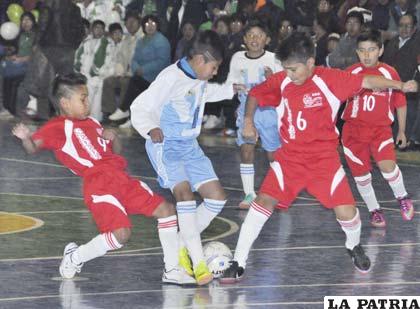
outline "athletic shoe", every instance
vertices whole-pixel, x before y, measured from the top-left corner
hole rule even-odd
[[[237,136],[236,131],[236,130],[230,128],[226,128],[224,129],[216,135],[219,135],[217,136],[228,137],[235,137]]]
[[[10,120],[14,118],[14,116],[6,109],[2,109],[0,112],[0,120]]]
[[[129,111],[125,111],[125,112],[118,108],[114,113],[110,115],[108,119],[112,121],[116,121],[119,120],[126,118],[128,118],[130,115]]]
[[[192,276],[188,275],[184,269],[180,267],[176,267],[168,271],[164,270],[162,277],[162,282],[171,284],[182,285],[195,285],[197,284],[196,280]]]
[[[207,284],[213,280],[213,276],[211,272],[209,270],[207,265],[204,261],[200,261],[196,267],[194,269],[194,275],[198,285],[203,285]]]
[[[239,281],[243,278],[244,274],[244,268],[239,266],[237,261],[230,261],[230,265],[228,269],[226,269],[220,279],[219,278],[220,283],[225,284],[232,284]]]
[[[414,215],[414,209],[412,201],[408,196],[406,196],[402,198],[397,199],[400,205],[400,209],[403,220],[404,220],[408,221],[412,219]]]
[[[194,275],[192,263],[191,259],[188,254],[188,251],[186,247],[184,247],[180,249],[178,254],[179,262],[180,266],[185,270],[188,275],[192,276]]]
[[[372,226],[377,227],[384,227],[386,226],[386,222],[385,218],[381,209],[376,209],[371,212],[370,213],[370,222]]]
[[[256,198],[255,194],[251,193],[245,196],[244,200],[240,202],[239,207],[241,209],[249,209],[250,205],[255,198]]]
[[[348,249],[347,250],[351,258],[356,269],[363,273],[365,273],[369,272],[371,267],[371,263],[369,257],[365,254],[361,244],[356,245],[352,250]]]
[[[64,250],[63,257],[62,261],[59,268],[59,271],[63,279],[71,279],[74,277],[76,273],[80,273],[83,263],[77,264],[75,264],[72,260],[72,255],[74,251],[78,248],[77,244],[76,244],[72,242],[72,243],[67,244]]]
[[[203,128],[208,130],[212,129],[221,128],[223,127],[223,121],[221,117],[218,117],[214,115],[209,115],[209,116],[203,127]]]

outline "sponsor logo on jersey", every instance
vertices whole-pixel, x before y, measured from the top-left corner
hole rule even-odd
[[[313,93],[311,94],[305,94],[303,98],[304,108],[312,108],[322,106],[322,98],[320,95],[320,93]]]
[[[102,157],[92,144],[90,140],[86,135],[81,128],[74,128],[74,133],[80,144],[82,146],[92,159],[96,160],[100,160]]]

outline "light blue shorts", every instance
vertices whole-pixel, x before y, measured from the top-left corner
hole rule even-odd
[[[150,140],[147,140],[145,145],[148,156],[154,168],[158,175],[158,179],[159,183],[162,188],[168,188],[172,190],[178,184],[188,180],[193,191],[197,191],[202,184],[218,179],[211,162],[207,156],[203,152],[196,139],[179,141],[171,140],[167,140],[162,143],[154,143]]]
[[[281,145],[277,122],[278,121],[278,117],[277,113],[274,108],[257,108],[254,117],[254,123],[261,141],[262,147],[265,151],[272,152],[278,149]],[[242,135],[243,127],[243,122],[244,116],[240,114],[237,119],[237,124],[238,128],[236,141],[238,146],[240,146],[246,143],[249,144],[254,144],[257,142],[254,140],[245,140]]]

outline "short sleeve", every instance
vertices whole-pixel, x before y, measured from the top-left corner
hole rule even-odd
[[[35,142],[37,140],[42,141],[41,146],[40,144],[41,149],[53,150],[57,149],[62,148],[65,139],[64,132],[63,124],[55,122],[55,123],[48,122],[32,134],[32,138]]]
[[[277,72],[279,73],[272,74],[267,80],[260,84],[254,87],[250,90],[249,95],[257,99],[258,105],[263,107],[266,106],[270,106],[275,107],[279,105],[281,98],[281,90],[280,85],[285,76],[283,72]]]
[[[345,101],[349,98],[359,93],[362,89],[363,80],[364,76],[363,74],[353,74],[349,72],[336,69],[326,69],[329,70],[325,72],[325,78],[327,81],[328,86],[329,86],[334,94],[341,102]]]

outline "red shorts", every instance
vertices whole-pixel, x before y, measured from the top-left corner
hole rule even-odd
[[[131,223],[128,215],[135,214],[140,214],[151,217],[154,211],[164,200],[162,197],[152,192],[146,184],[138,180],[131,178],[125,171],[113,169],[96,170],[84,177],[83,191],[85,202],[93,216],[98,228],[101,233],[112,231],[121,228],[131,228]]]
[[[352,125],[347,123],[343,126],[342,142],[346,160],[351,172],[354,177],[361,176],[368,174],[372,168],[370,159],[372,155],[374,159],[377,163],[384,160],[389,160],[396,161],[396,157],[394,147],[394,142],[391,127],[388,126],[372,127]]]
[[[331,208],[342,205],[355,205],[354,199],[338,154],[336,151],[314,155],[315,154],[301,154],[291,153],[281,149],[276,152],[275,159],[270,168],[260,188],[259,193],[264,193],[274,198],[279,201],[278,208],[288,208],[298,195],[304,188],[310,194],[317,198],[324,207]]]

